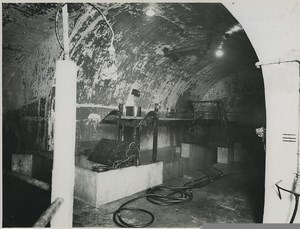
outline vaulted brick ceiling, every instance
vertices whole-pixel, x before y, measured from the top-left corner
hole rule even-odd
[[[108,4],[95,4],[104,14],[114,30],[115,38],[113,43],[115,50],[115,56],[110,56],[109,49],[112,35],[107,25],[99,13],[91,6],[87,4],[69,4],[70,39],[71,59],[79,66],[78,77],[78,103],[110,105],[115,106],[119,103],[125,103],[132,88],[136,88],[142,92],[138,103],[147,109],[153,106],[153,102],[160,102],[164,108],[171,106],[180,106],[190,99],[201,99],[222,77],[232,75],[238,72],[251,72],[243,75],[248,79],[255,70],[254,65],[257,60],[256,55],[244,31],[240,30],[235,32],[231,29],[238,23],[235,19],[221,4],[185,3],[129,4],[112,3]],[[21,91],[19,98],[6,99],[4,103],[8,107],[18,106],[36,99],[49,93],[53,83],[55,60],[60,57],[61,51],[55,36],[55,15],[58,4],[3,4],[3,79],[4,91],[9,97],[16,90]],[[223,58],[216,58],[215,52],[222,42],[225,54]],[[152,17],[146,16],[145,12],[151,6],[157,14]],[[182,52],[176,52],[166,56],[163,50],[185,50]],[[59,17],[59,31],[61,36],[61,17]],[[256,77],[260,84],[262,79]]]

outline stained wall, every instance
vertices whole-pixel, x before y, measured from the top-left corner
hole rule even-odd
[[[155,103],[161,104],[160,116],[165,117],[171,108],[183,113],[189,111],[188,100],[222,100],[228,113],[233,121],[250,124],[256,127],[265,124],[264,93],[261,71],[254,66],[257,57],[245,33],[241,30],[224,41],[223,34],[238,23],[221,4],[155,4],[157,15],[150,18],[145,15],[146,4],[97,4],[113,28],[113,34],[104,19],[95,8],[87,4],[70,6],[70,50],[71,58],[79,68],[77,79],[77,142],[80,149],[91,147],[103,137],[116,139],[118,127],[109,125],[99,125],[88,117],[93,113],[103,118],[109,111],[117,108],[118,103],[131,104],[130,93],[132,89],[137,89],[142,93],[136,100],[136,105],[141,106],[144,114],[153,108]],[[54,30],[55,12],[54,7],[49,7],[44,14],[25,15],[11,7],[4,8],[4,13],[15,15],[4,27],[4,48],[3,71],[4,119],[16,126],[12,131],[8,125],[4,125],[5,130],[16,140],[7,142],[8,149],[15,148],[13,151],[40,150],[50,152],[53,148],[53,132],[55,93],[55,82],[54,77],[56,60],[61,58],[61,51]],[[170,128],[162,127],[159,131],[159,147],[166,147],[171,145]],[[163,48],[171,50],[197,46],[189,52],[180,53],[179,60],[164,56]],[[142,149],[151,149],[151,131],[144,131],[142,135]],[[216,58],[214,52],[223,40],[225,53],[223,58]],[[41,29],[34,29],[34,24],[41,24]],[[17,27],[13,20],[18,21],[22,26]],[[58,29],[61,40],[61,25]],[[13,142],[18,142],[16,148]],[[61,23],[61,16],[57,22]]]

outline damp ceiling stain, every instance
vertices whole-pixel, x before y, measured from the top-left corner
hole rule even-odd
[[[225,61],[216,59],[213,53],[223,38],[224,33],[237,22],[221,4],[192,4],[164,3],[154,4],[157,14],[153,17],[147,17],[144,12],[148,4],[129,4],[114,3],[110,4],[96,4],[103,12],[113,29],[115,38],[113,44],[116,53],[111,54],[109,51],[112,35],[102,16],[92,6],[85,4],[70,4],[70,58],[78,65],[77,104],[94,104],[106,106],[116,106],[120,103],[127,103],[129,94],[133,88],[140,90],[142,94],[136,103],[146,109],[151,109],[155,103],[161,103],[163,110],[176,105],[179,100],[186,101],[192,98],[197,99],[202,99],[213,85],[225,76],[231,75],[237,71],[247,71],[253,68],[256,58],[254,50],[250,48],[251,53],[247,53],[248,57]],[[19,101],[19,106],[49,94],[54,84],[55,63],[61,55],[61,51],[55,37],[54,28],[55,9],[53,5],[42,9],[37,7],[28,16],[19,9],[27,12],[24,6],[35,4],[25,4],[17,10],[13,7],[3,7],[4,15],[15,15],[5,21],[3,36],[4,48],[4,57],[8,56],[9,61],[4,58],[3,68],[5,72],[3,81],[7,84],[7,91],[17,87],[9,86],[18,83],[10,80],[14,77],[22,78],[22,85],[25,101]],[[178,62],[164,56],[163,50],[166,46],[169,50],[199,45],[199,49],[187,54],[181,55]],[[237,39],[251,46],[246,35],[241,33]],[[213,34],[211,45],[207,46],[210,34]],[[244,76],[251,77],[252,69]],[[59,25],[59,33],[61,37],[62,29]],[[61,16],[59,22],[61,24]]]

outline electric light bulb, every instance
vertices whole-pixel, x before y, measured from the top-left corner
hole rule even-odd
[[[216,57],[222,57],[224,54],[223,50],[219,49],[215,52]]]
[[[115,49],[112,45],[108,48],[109,54],[111,57],[114,57],[115,53]]]
[[[149,9],[146,11],[146,15],[151,17],[155,15],[155,11],[153,9]]]

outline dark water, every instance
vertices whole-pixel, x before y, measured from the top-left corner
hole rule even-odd
[[[51,199],[50,192],[44,191],[20,180],[7,175],[3,175],[3,223],[3,227],[32,227],[38,219],[44,210],[45,211],[49,207]]]

